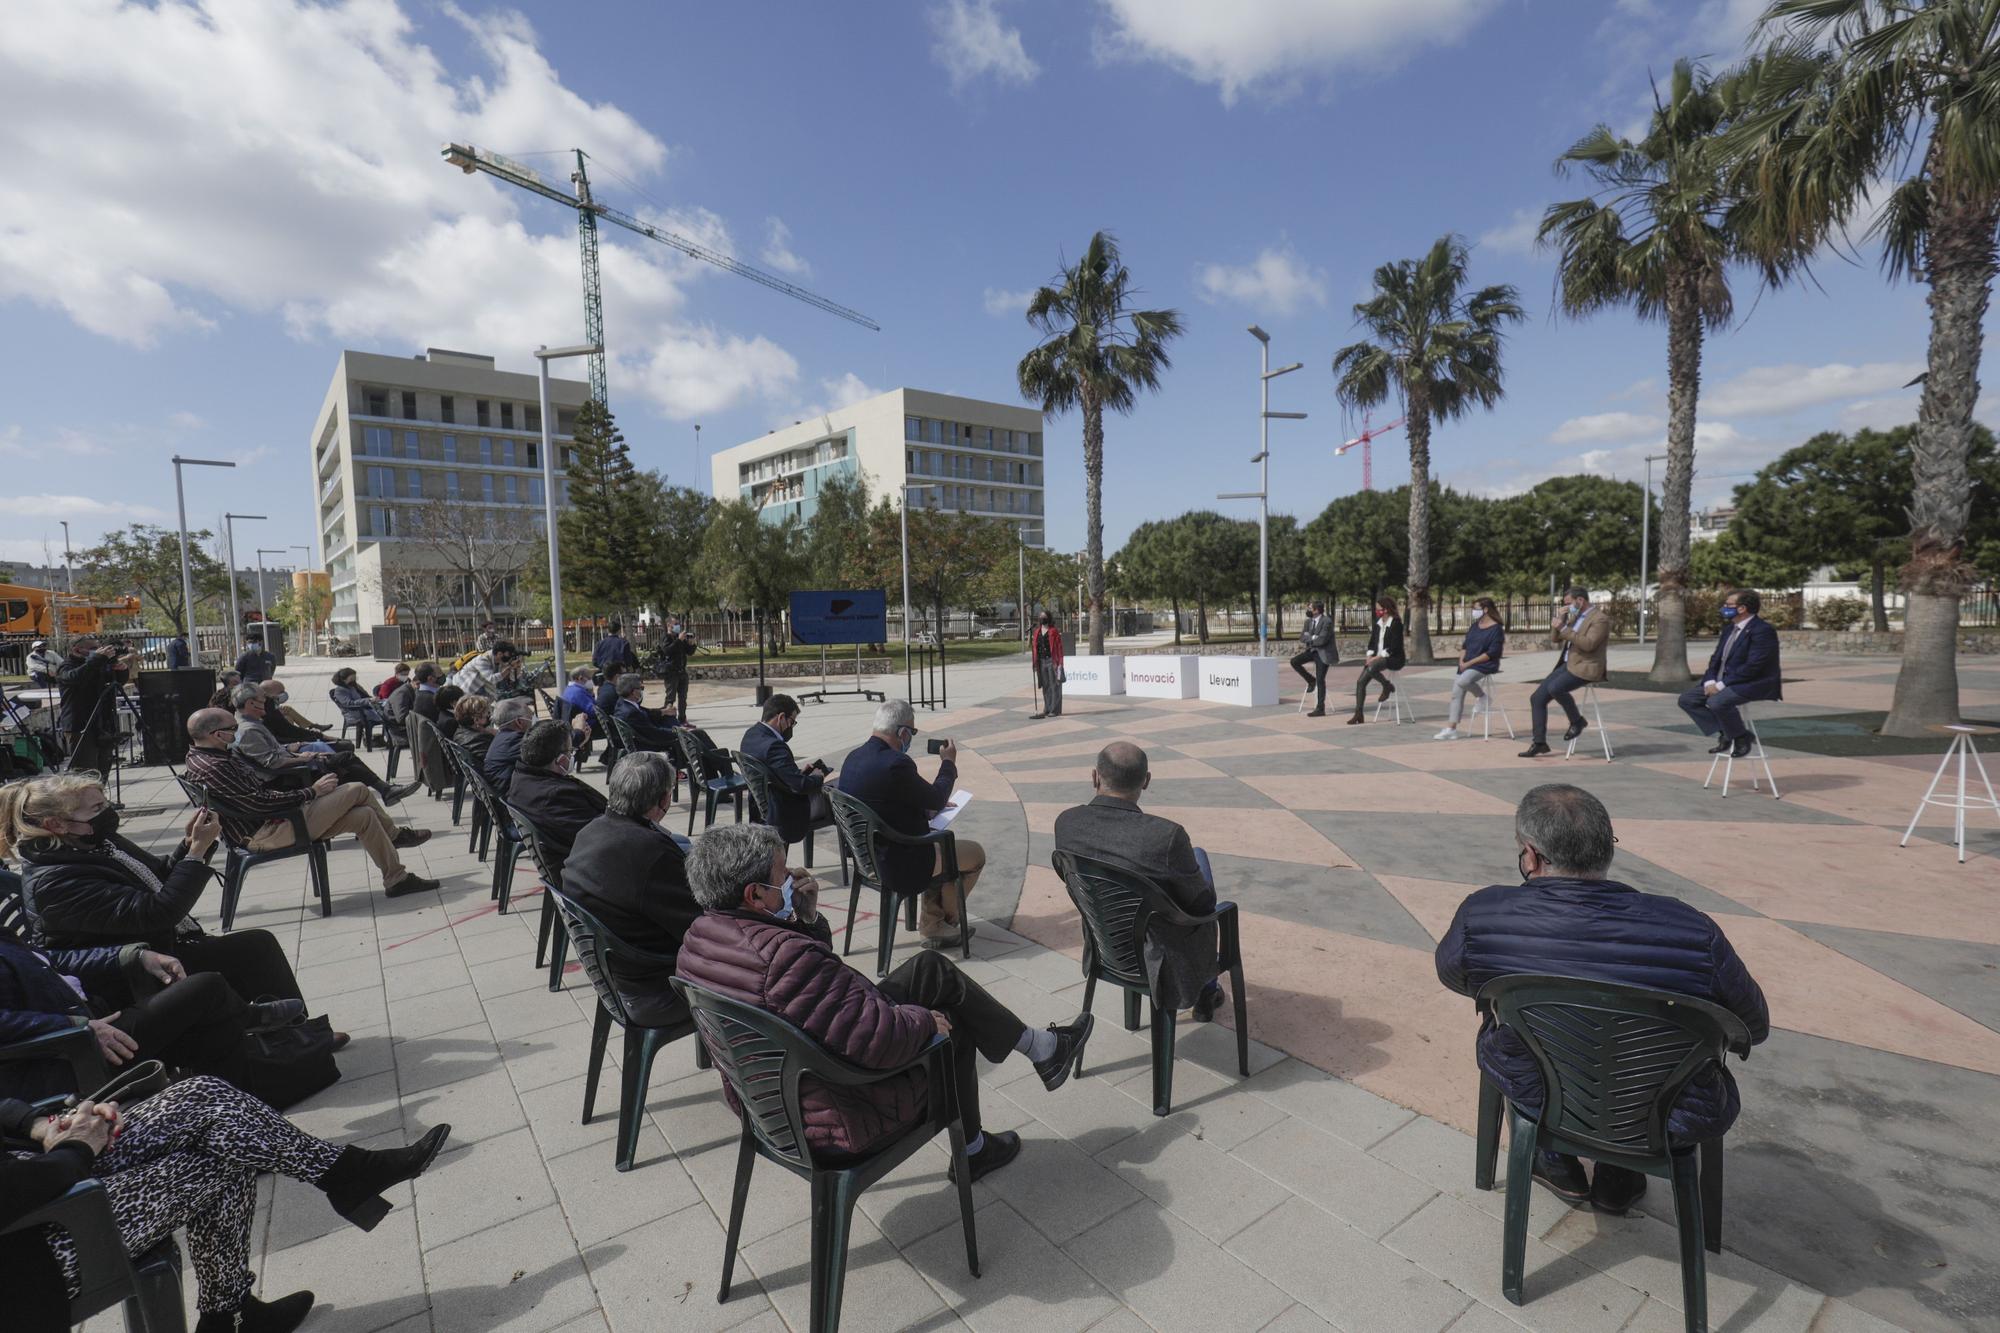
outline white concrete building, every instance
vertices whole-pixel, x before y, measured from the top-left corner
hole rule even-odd
[[[343,350],[311,431],[309,454],[317,517],[316,549],[334,598],[329,621],[333,634],[352,639],[385,622],[384,568],[445,568],[442,559],[418,543],[404,540],[417,513],[433,499],[515,516],[539,533],[544,507],[538,378],[531,374],[497,371],[490,356],[431,349],[413,358]],[[577,409],[589,399],[587,382],[551,379],[554,439],[567,443]],[[439,608],[446,619],[467,620],[477,612],[468,591]],[[557,504],[566,506],[565,454],[556,459]]]
[[[820,486],[834,476],[865,476],[871,496],[900,497],[903,482],[936,486],[919,503],[1015,525],[1028,545],[1044,545],[1042,414],[1037,409],[900,388],[718,452],[711,459],[713,494],[719,499],[741,498],[757,505],[768,522],[813,515]]]

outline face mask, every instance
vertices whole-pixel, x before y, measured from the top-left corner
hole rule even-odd
[[[783,884],[779,886],[782,897],[782,905],[779,911],[772,914],[775,920],[790,921],[795,917],[794,900],[794,877],[788,875]]]
[[[1725,622],[1733,620],[1739,614],[1739,608],[1729,606],[1725,606],[1720,609],[1721,616]]]
[[[904,753],[908,753],[914,740],[914,731],[904,735],[901,741],[899,748],[900,752]]]
[[[1517,869],[1524,883],[1528,882],[1531,876],[1526,864],[1527,859],[1530,854],[1530,849],[1523,847],[1517,854]]]
[[[289,697],[288,692],[281,691],[272,699],[275,703],[281,705],[287,702]]]
[[[116,832],[120,823],[120,812],[117,808],[108,806],[87,822],[97,838],[106,838]]]
[[[565,774],[570,772],[572,761],[571,755],[566,752],[557,756],[552,765],[554,771]]]

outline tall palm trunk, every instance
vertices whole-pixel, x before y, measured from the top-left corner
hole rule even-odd
[[[1081,394],[1083,413],[1083,454],[1086,477],[1086,558],[1087,602],[1089,613],[1089,653],[1102,656],[1105,650],[1102,611],[1104,592],[1102,496],[1103,466],[1103,404],[1097,393],[1086,384]]]
[[[1969,453],[1971,412],[1977,395],[1983,323],[1995,270],[1994,237],[2000,202],[1943,188],[1934,174],[1930,186],[1931,227],[1926,246],[1932,321],[1913,458],[1912,554],[1901,575],[1906,596],[1904,644],[1899,672],[1883,734],[1922,737],[1929,725],[1960,721],[1955,657],[1961,598],[1969,580],[1962,549],[1970,501]]]
[[[1430,584],[1430,498],[1428,493],[1430,420],[1427,406],[1419,396],[1413,395],[1408,404],[1406,429],[1411,461],[1411,484],[1408,517],[1408,565],[1406,590],[1410,647],[1407,660],[1420,664],[1434,664],[1429,628]]]
[[[1885,574],[1886,558],[1884,549],[1878,544],[1873,553],[1871,563],[1871,606],[1874,630],[1879,633],[1888,633],[1889,627],[1885,602]]]
[[[1699,303],[1698,276],[1685,264],[1672,264],[1669,269],[1667,297],[1669,408],[1666,469],[1661,504],[1657,563],[1656,646],[1649,679],[1660,682],[1684,682],[1691,678],[1687,649],[1686,591],[1690,546],[1690,502],[1703,334]]]

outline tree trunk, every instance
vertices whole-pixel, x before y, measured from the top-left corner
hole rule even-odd
[[[1685,592],[1687,584],[1690,543],[1690,494],[1693,473],[1702,340],[1698,276],[1684,265],[1670,263],[1667,295],[1669,406],[1666,468],[1661,501],[1656,563],[1655,658],[1648,679],[1668,683],[1689,681]]]
[[[1104,590],[1102,494],[1103,468],[1103,405],[1097,393],[1086,384],[1082,393],[1083,421],[1083,453],[1086,476],[1086,554],[1087,602],[1089,613],[1089,654],[1101,655],[1105,652],[1102,613]]]
[[[1910,737],[1928,735],[1928,726],[1960,722],[1955,655],[1960,600],[1972,574],[1962,555],[1970,502],[1969,458],[1972,410],[1978,394],[1983,322],[1995,268],[1994,234],[2000,211],[1991,200],[1951,188],[1933,175],[1929,190],[1931,224],[1925,258],[1930,284],[1931,331],[1913,455],[1912,554],[1901,575],[1906,601],[1904,645],[1898,677],[1883,734]]]
[[[1428,477],[1430,421],[1427,406],[1420,395],[1412,395],[1408,405],[1406,430],[1411,459],[1411,484],[1408,515],[1407,624],[1411,641],[1407,659],[1413,664],[1434,665],[1429,623],[1430,591],[1430,504]]]
[[[1172,607],[1174,622],[1174,632],[1173,643],[1178,646],[1183,643],[1181,611],[1181,604],[1177,596],[1172,601]]]
[[[1205,645],[1209,642],[1209,629],[1206,614],[1205,598],[1197,598],[1197,634],[1198,642]]]
[[[1871,600],[1874,630],[1879,633],[1887,633],[1889,629],[1885,601],[1885,557],[1882,548],[1878,546],[1873,553],[1871,572]]]

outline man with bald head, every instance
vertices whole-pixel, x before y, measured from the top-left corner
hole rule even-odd
[[[1113,863],[1144,875],[1164,890],[1183,911],[1195,916],[1214,912],[1217,902],[1207,855],[1193,845],[1185,829],[1174,821],[1142,812],[1137,802],[1151,780],[1146,752],[1134,743],[1116,740],[1101,750],[1090,778],[1096,794],[1090,803],[1064,811],[1055,822],[1056,850]],[[1146,968],[1161,1003],[1177,1008],[1192,1005],[1197,1021],[1209,1021],[1219,1003],[1216,926],[1209,924],[1189,929],[1152,925],[1146,945]]]

